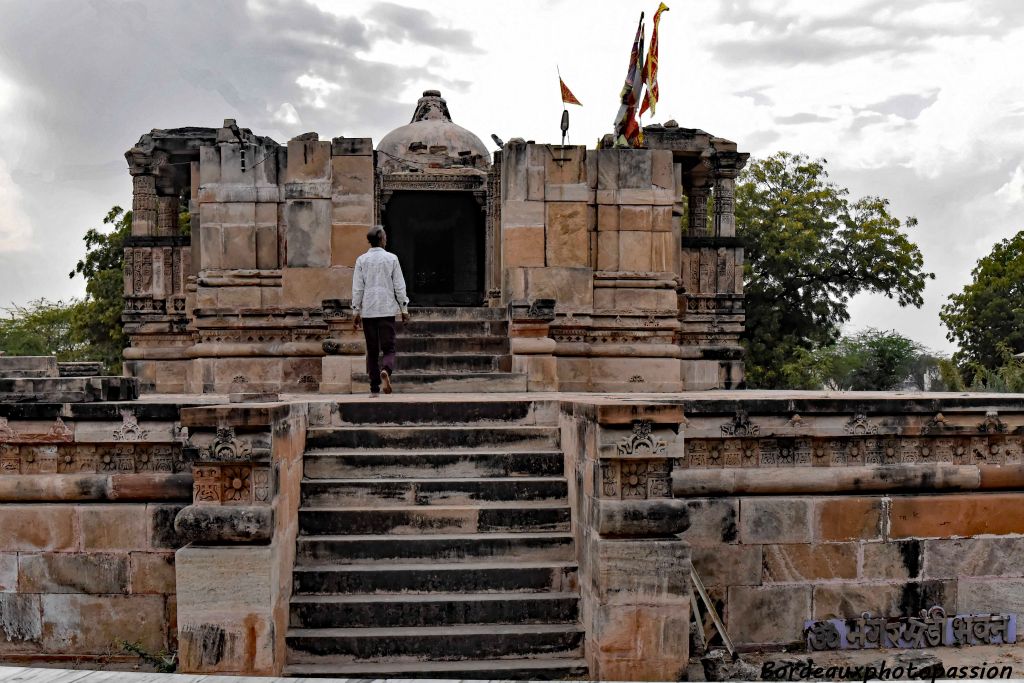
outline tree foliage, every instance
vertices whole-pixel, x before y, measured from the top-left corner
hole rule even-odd
[[[110,227],[105,230],[90,228],[83,238],[86,248],[86,253],[69,276],[81,275],[86,281],[86,298],[73,309],[72,319],[75,332],[89,348],[90,359],[103,361],[112,372],[120,373],[122,352],[126,342],[121,325],[121,315],[124,307],[123,294],[123,255],[125,239],[131,234],[131,212],[125,212],[120,206],[114,206],[104,218],[103,224]]]
[[[829,182],[824,160],[810,160],[806,155],[781,152],[753,162],[740,178],[736,194],[737,224],[747,252],[745,262],[747,377],[749,386],[765,388],[791,388],[805,378],[809,353],[838,341],[841,324],[849,320],[848,306],[850,298],[860,292],[878,292],[896,300],[901,306],[921,306],[924,283],[935,275],[923,271],[923,256],[905,232],[918,223],[911,217],[902,222],[889,213],[889,200],[874,195],[851,201],[848,190]]]
[[[3,315],[0,319],[0,350],[8,355],[55,355],[61,361],[86,360],[88,355],[86,345],[75,333],[73,321],[74,310],[79,304],[76,300],[69,303],[55,302],[40,299],[23,306],[13,305],[3,310]]]
[[[819,359],[823,384],[827,388],[850,391],[893,390],[902,387],[915,373],[923,357],[929,357],[925,348],[920,344],[894,331],[883,331],[869,328],[856,334],[844,337],[835,345],[822,349],[816,354]]]
[[[991,370],[1007,366],[1007,356],[1024,351],[1024,230],[1011,238],[1005,239],[995,245],[990,254],[980,259],[972,271],[972,280],[960,293],[952,295],[941,311],[940,318],[948,329],[947,338],[958,344],[959,349],[954,358],[962,368],[976,374],[979,367]]]

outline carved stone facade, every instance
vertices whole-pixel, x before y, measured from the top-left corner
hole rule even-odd
[[[492,156],[477,136],[452,122],[447,103],[437,91],[425,91],[410,122],[385,135],[375,149],[370,138],[319,139],[316,133],[303,134],[283,145],[226,120],[223,127],[153,130],[126,154],[134,184],[134,229],[125,249],[125,327],[131,345],[125,352],[127,374],[140,378],[144,392],[225,393],[244,383],[248,390],[303,392],[353,390],[359,364],[327,361],[322,343],[330,338],[322,302],[350,298],[354,260],[367,249],[365,231],[379,221],[389,230],[389,246],[402,261],[414,305],[504,308],[553,298],[555,312],[544,328],[508,321],[513,369],[532,390],[660,392],[740,387],[744,378],[738,338],[743,328],[743,249],[735,237],[734,180],[748,158],[729,141],[673,124],[647,127],[647,149],[590,149],[511,140]],[[178,212],[188,209],[191,234],[180,234]],[[684,201],[689,209],[688,225],[681,226]]]

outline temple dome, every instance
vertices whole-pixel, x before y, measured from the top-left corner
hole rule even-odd
[[[486,170],[490,163],[490,155],[480,138],[468,130],[452,122],[446,102],[438,90],[427,90],[419,100],[410,123],[391,131],[381,139],[377,146],[377,165],[389,172],[413,171],[434,172],[438,169],[459,169],[472,168]]]

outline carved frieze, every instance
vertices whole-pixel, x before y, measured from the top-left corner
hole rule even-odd
[[[667,444],[664,439],[656,437],[652,434],[652,422],[645,420],[634,421],[631,434],[616,444],[616,453],[621,456],[646,455],[665,455],[667,448]]]
[[[601,461],[601,497],[630,500],[671,497],[671,486],[670,482],[671,464],[667,459],[616,459]]]
[[[982,437],[974,436],[946,437],[941,436],[903,437],[854,436],[815,438],[751,438],[739,439],[717,438],[686,439],[684,455],[679,466],[690,468],[751,467],[844,467],[851,466],[943,463],[961,465],[1021,464],[1024,460],[1024,437],[994,434]]]
[[[115,444],[84,444],[44,443],[0,444],[0,475],[35,474],[126,474],[147,472],[152,473],[172,473],[182,471],[183,467],[180,446],[176,444],[148,444],[140,442]]]

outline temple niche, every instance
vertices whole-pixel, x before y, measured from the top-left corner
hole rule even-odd
[[[366,229],[381,222],[403,267],[413,308],[413,322],[398,334],[402,391],[608,391],[661,392],[742,387],[743,249],[735,234],[734,181],[747,159],[732,142],[670,123],[645,127],[646,149],[628,149],[538,144],[514,138],[491,155],[478,136],[454,123],[441,93],[428,89],[419,100],[410,122],[385,135],[375,147],[369,138],[342,137],[321,141],[316,133],[302,134],[283,145],[225,119],[223,127],[152,130],[126,153],[134,187],[133,230],[125,251],[126,374],[140,378],[144,391],[169,393],[284,392],[350,392],[363,390],[361,337],[352,329],[349,302],[354,261],[366,248]],[[177,216],[186,207],[191,215],[191,235],[179,234]]]

